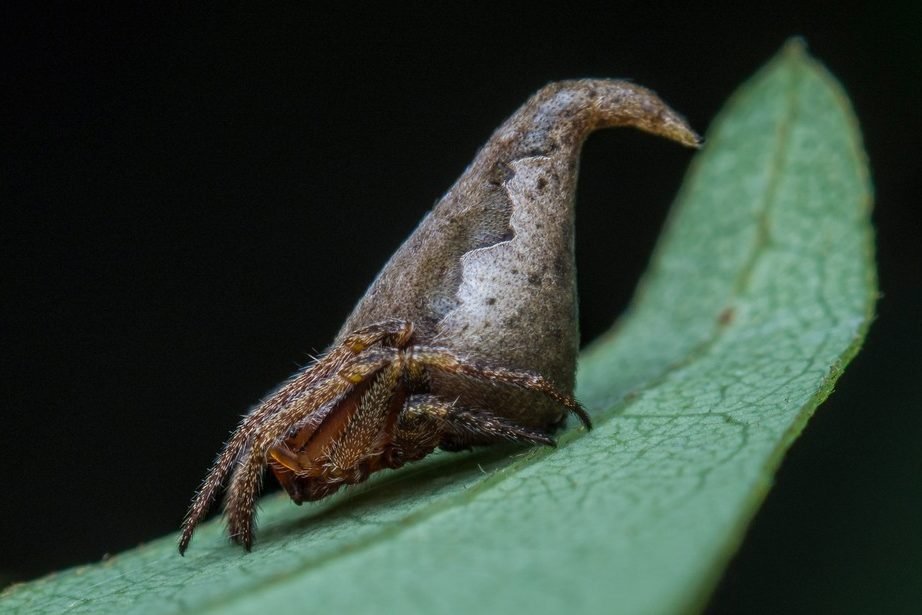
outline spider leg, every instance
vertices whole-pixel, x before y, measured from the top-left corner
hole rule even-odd
[[[389,346],[402,347],[406,346],[412,336],[414,329],[413,324],[409,321],[393,319],[372,324],[357,330],[346,336],[341,345],[348,348],[357,354],[375,343],[385,341]]]
[[[253,431],[246,453],[240,455],[227,486],[224,508],[230,538],[250,551],[252,545],[256,498],[261,487],[263,473],[270,460],[269,451],[274,450],[290,429],[291,424],[313,412],[322,412],[329,417],[346,398],[353,385],[335,376],[329,380],[337,386],[332,386],[329,382],[314,396],[281,410],[275,415],[269,417]]]
[[[370,348],[363,351],[345,364],[338,372],[339,377],[352,384],[358,384],[364,382],[393,360],[398,357],[398,350],[383,348]]]
[[[339,347],[307,368],[296,374],[271,395],[244,417],[227,442],[213,464],[193,499],[182,525],[179,546],[180,555],[185,553],[195,528],[207,514],[224,482],[256,433],[276,415],[283,414],[286,409],[304,407],[303,401],[317,385],[343,366],[354,354],[351,349]],[[308,416],[310,410],[301,411],[302,419]],[[372,337],[381,334],[372,332]]]
[[[473,379],[499,382],[540,393],[562,405],[574,413],[588,430],[592,428],[591,419],[586,411],[572,396],[562,393],[549,381],[539,374],[531,371],[511,369],[466,358],[447,348],[416,346],[404,351],[410,361],[424,368],[436,370],[449,374],[462,375]]]
[[[410,398],[398,426],[397,439],[413,442],[425,442],[433,447],[437,445],[446,450],[461,450],[476,445],[485,445],[503,441],[556,446],[556,441],[542,430],[521,425],[485,410],[460,406],[431,395],[415,395]]]
[[[331,412],[337,398],[341,398],[358,382],[374,373],[377,364],[369,366],[369,356],[359,362],[358,371],[350,372],[351,380],[347,381],[336,375],[343,370],[349,371],[350,365],[372,345],[382,343],[403,347],[407,345],[413,333],[413,323],[401,320],[386,320],[357,330],[346,336],[341,343],[310,366],[295,375],[244,417],[216,459],[195,495],[182,525],[179,547],[181,555],[187,549],[195,528],[207,514],[228,476],[232,474],[227,499],[231,533],[248,547],[252,539],[252,514],[256,492],[259,488],[269,449],[293,428],[312,433],[326,417],[319,414]],[[299,487],[288,480],[292,488]]]
[[[448,438],[449,450],[453,443],[463,442],[468,446],[489,444],[501,441],[542,445],[556,447],[556,440],[546,433],[538,429],[520,425],[514,422],[484,410],[468,408],[454,408],[448,419],[449,430],[445,434]]]
[[[226,477],[246,445],[247,431],[245,423],[237,429],[218,456],[195,495],[182,525],[178,551],[183,555],[188,546],[195,528],[205,516],[212,505]]]
[[[343,480],[348,483],[360,482],[377,467],[376,459],[391,441],[399,412],[403,408],[406,397],[406,388],[401,386],[403,366],[399,363],[391,363],[380,371],[363,395],[354,413],[337,436],[326,443],[321,456],[324,466],[324,476],[331,481]]]
[[[286,437],[293,425],[297,425],[312,413],[319,412],[324,414],[316,432],[318,443],[325,439],[319,437],[325,426],[332,420],[336,423],[348,422],[348,411],[345,416],[336,410],[344,406],[354,408],[355,403],[346,403],[356,390],[356,385],[362,385],[371,380],[392,358],[393,353],[374,348],[363,349],[357,353],[344,343],[334,351],[339,360],[324,370],[325,377],[314,382],[309,392],[291,404],[266,417],[254,430],[247,453],[241,456],[228,484],[225,505],[228,531],[232,539],[249,550],[252,545],[256,498],[260,488],[264,470],[269,461],[270,452]]]
[[[253,463],[249,460],[254,457],[251,455],[242,457],[242,462],[237,465],[230,479],[226,497],[225,513],[229,535],[233,541],[244,546],[247,550],[251,549],[255,517],[256,499],[261,488],[265,462]]]
[[[346,337],[350,345],[340,345],[306,369],[295,375],[245,417],[225,445],[193,499],[182,526],[179,548],[181,555],[187,549],[195,528],[207,514],[228,475],[233,471],[229,485],[226,507],[231,535],[248,547],[252,540],[252,518],[256,494],[261,482],[262,471],[266,464],[268,450],[295,425],[307,421],[319,424],[323,417],[312,418],[313,413],[328,413],[353,387],[360,374],[370,374],[375,371],[366,357],[357,361],[364,344],[372,344],[390,335],[405,335],[412,326],[395,321],[389,325],[366,328]],[[365,368],[352,371],[353,380],[349,381],[338,375],[341,370],[349,371],[354,362]]]

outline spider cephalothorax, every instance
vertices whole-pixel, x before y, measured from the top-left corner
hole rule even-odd
[[[253,535],[253,513],[264,470],[268,466],[296,503],[322,498],[349,484],[361,482],[374,472],[423,458],[436,448],[458,450],[501,441],[554,445],[552,434],[572,411],[589,427],[589,417],[573,398],[578,336],[574,243],[574,199],[580,144],[596,128],[629,125],[694,146],[699,140],[686,124],[649,90],[620,80],[584,80],[553,83],[542,89],[498,129],[467,170],[393,256],[347,320],[332,346],[320,359],[293,377],[246,416],[231,436],[196,495],[183,526],[179,552],[185,551],[194,529],[207,512],[228,477],[225,512],[231,537],[249,549]]]

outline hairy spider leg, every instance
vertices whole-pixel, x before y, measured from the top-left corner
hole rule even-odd
[[[322,477],[326,480],[353,482],[347,479],[352,470],[382,452],[392,438],[399,411],[406,397],[406,387],[402,386],[402,370],[400,364],[392,363],[361,385],[326,417],[323,423],[311,434],[298,433],[270,449],[269,454],[275,462],[291,472],[299,479]],[[358,377],[352,370],[347,377]]]
[[[225,513],[230,538],[249,550],[252,545],[255,505],[264,470],[268,462],[269,451],[289,432],[292,426],[317,409],[329,405],[331,412],[354,392],[354,386],[362,383],[382,369],[391,357],[380,348],[367,348],[356,354],[344,343],[338,350],[346,347],[349,354],[336,373],[316,382],[309,393],[302,398],[301,403],[282,409],[276,413],[266,417],[252,435],[248,454],[240,456],[228,484],[225,502]]]
[[[328,415],[314,434],[296,433],[270,450],[270,468],[295,502],[320,498],[338,489],[341,483],[354,484],[362,481],[379,469],[397,467],[393,454],[398,422],[410,391],[429,385],[424,374],[414,373],[397,354],[370,352],[339,374],[351,382],[367,378],[369,373],[379,370],[372,378],[356,386],[360,393],[353,396]],[[385,366],[386,357],[399,359]]]
[[[413,331],[412,322],[392,320],[374,324],[358,330],[346,337],[343,343],[291,378],[247,415],[233,433],[216,459],[195,495],[182,525],[179,547],[180,555],[185,553],[195,528],[207,514],[228,475],[241,457],[246,456],[251,440],[269,424],[274,432],[280,422],[288,426],[298,423],[348,389],[348,383],[340,384],[340,378],[332,378],[360,353],[370,346],[387,339],[402,344],[408,343]],[[240,476],[241,487],[258,488],[259,477],[255,478],[251,469]],[[238,491],[235,505],[245,507],[254,496],[246,496]],[[324,386],[332,380],[341,386]],[[281,417],[280,421],[271,420]],[[249,505],[252,512],[252,501]]]
[[[326,444],[320,459],[324,480],[335,482],[358,483],[381,466],[378,458],[391,442],[399,413],[406,400],[407,388],[403,380],[403,366],[398,363],[392,363],[378,374],[363,396],[356,413],[347,423],[340,436]]]
[[[573,397],[560,392],[553,384],[538,373],[507,368],[469,359],[462,356],[447,348],[417,346],[406,349],[407,360],[423,369],[435,370],[448,374],[460,375],[476,380],[501,383],[540,393],[562,405],[575,414],[587,429],[592,429],[591,419],[588,413]]]
[[[454,402],[449,402],[433,395],[415,395],[408,400],[399,424],[395,442],[408,450],[418,449],[420,456],[406,461],[422,458],[438,446],[445,450],[456,451],[467,449],[475,445],[485,445],[501,441],[556,446],[555,439],[540,429],[521,425],[485,410],[461,406]]]

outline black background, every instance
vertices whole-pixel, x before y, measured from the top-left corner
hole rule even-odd
[[[538,12],[537,7],[315,11],[294,3],[269,6],[240,3],[176,9],[160,3],[124,3],[111,8],[37,6],[3,16],[4,46],[2,200],[2,476],[0,572],[6,581],[27,579],[63,566],[91,561],[175,530],[198,481],[241,412],[326,344],[382,263],[459,174],[489,133],[531,93],[549,80],[585,76],[626,77],[653,88],[702,131],[731,92],[775,53],[790,35],[801,34],[848,90],[861,121],[874,175],[882,299],[867,345],[784,461],[775,486],[709,607],[714,612],[900,612],[922,605],[922,421],[918,358],[921,307],[918,196],[920,192],[921,11],[877,4],[848,8],[833,2],[677,9],[666,2],[626,2],[605,9],[574,4]],[[623,130],[593,135],[584,150],[578,209],[578,252],[585,341],[605,330],[626,303],[645,263],[691,154],[677,146]]]

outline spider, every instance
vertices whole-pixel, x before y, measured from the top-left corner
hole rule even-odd
[[[696,147],[700,140],[685,122],[648,89],[618,80],[588,79],[547,84],[497,130],[464,173],[390,259],[348,319],[328,352],[285,383],[244,418],[224,447],[195,496],[182,528],[179,549],[182,554],[227,479],[225,511],[230,538],[248,549],[252,546],[255,502],[267,466],[296,503],[317,500],[368,478],[373,472],[421,459],[437,448],[453,451],[504,441],[555,446],[552,433],[573,413],[590,429],[589,415],[569,393],[573,389],[579,340],[574,245],[574,199],[580,147],[588,133],[603,127],[632,126]]]
[[[228,475],[225,512],[230,538],[250,551],[253,539],[255,503],[267,465],[295,503],[322,499],[346,485],[358,484],[380,469],[397,468],[426,456],[438,447],[452,451],[503,441],[554,446],[556,442],[549,433],[560,421],[543,429],[519,423],[484,409],[461,404],[466,380],[539,393],[578,417],[588,430],[591,426],[589,415],[573,397],[564,393],[538,373],[488,364],[444,347],[423,343],[418,339],[412,321],[390,320],[357,329],[308,367],[293,376],[242,420],[217,458],[196,495],[183,524],[178,551],[185,553],[195,528],[208,512]]]

